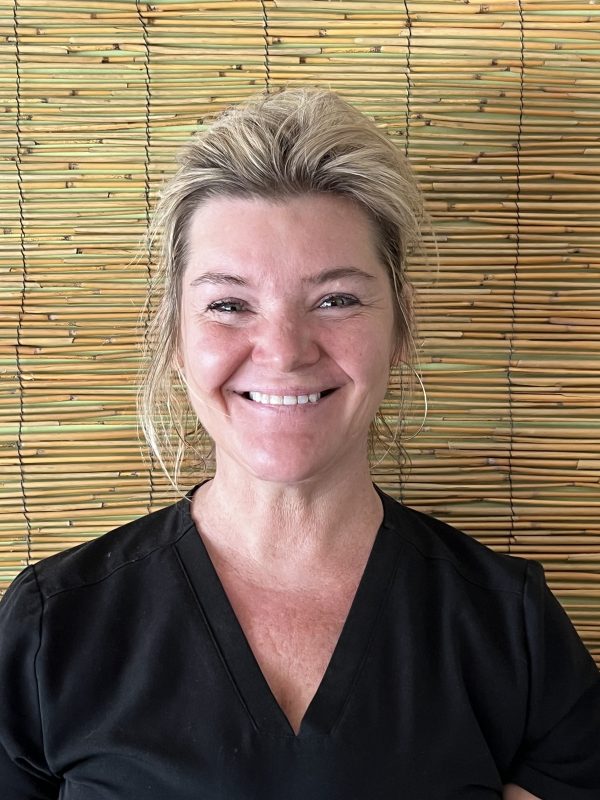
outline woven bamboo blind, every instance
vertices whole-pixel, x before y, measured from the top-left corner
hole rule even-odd
[[[600,211],[600,6],[586,1],[470,0],[302,2],[292,0],[229,2],[102,0],[0,0],[0,165],[2,310],[0,319],[1,409],[0,583],[3,587],[27,564],[176,500],[157,466],[141,455],[135,418],[135,377],[144,325],[137,322],[155,262],[154,254],[138,251],[162,179],[173,170],[175,151],[211,112],[259,90],[299,84],[328,85],[375,119],[409,155],[421,180],[437,232],[437,250],[430,239],[427,259],[415,260],[410,270],[418,287],[422,373],[430,408],[422,432],[406,444],[412,463],[400,476],[389,456],[380,462],[374,476],[384,489],[474,535],[492,548],[542,560],[549,580],[595,657],[600,660]],[[417,402],[411,424],[417,430],[424,404]],[[386,412],[394,415],[393,391]]]

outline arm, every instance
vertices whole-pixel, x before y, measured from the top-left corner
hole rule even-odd
[[[537,797],[543,800],[599,800],[600,790],[600,673],[565,612],[547,587],[542,567],[536,562],[528,562],[523,598],[524,627],[529,665],[529,698],[526,723],[520,748],[506,776],[505,800],[525,800]],[[536,793],[532,795],[518,787],[529,786]]]
[[[514,784],[508,784],[503,787],[503,800],[541,800],[541,799],[522,788]]]
[[[0,605],[0,783],[2,800],[56,800],[59,796],[61,780],[52,773],[46,761],[35,667],[35,661],[40,642],[41,600],[33,571],[29,568],[20,574],[8,590]]]

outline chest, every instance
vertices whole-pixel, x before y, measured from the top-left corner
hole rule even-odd
[[[297,733],[303,717],[323,678],[342,631],[354,596],[355,586],[351,583],[326,594],[311,595],[248,586],[237,577],[222,575],[221,579],[240,626],[264,677],[280,707]]]
[[[198,538],[191,535],[178,542],[169,591],[156,591],[156,572],[124,570],[119,585],[106,581],[73,598],[57,595],[46,616],[48,635],[39,657],[40,702],[48,721],[47,753],[54,770],[65,777],[64,799],[75,797],[84,785],[86,800],[118,800],[124,793],[147,800],[210,798],[286,800],[408,797],[412,800],[448,797],[496,800],[501,796],[500,777],[514,761],[527,705],[526,664],[513,656],[515,616],[491,603],[470,603],[463,591],[459,604],[448,595],[448,573],[443,564],[424,567],[408,553],[397,568],[396,538],[381,537],[348,616],[344,619],[351,592],[327,591],[313,603],[290,596],[268,603],[269,593],[241,591],[243,602],[236,602],[235,588],[228,584],[231,608],[210,562],[198,552]],[[321,676],[314,664],[336,646],[314,700],[310,695]],[[299,738],[292,737],[282,710],[292,722],[303,719]],[[168,563],[160,552],[162,580],[168,586]],[[69,617],[56,616],[68,599]],[[431,572],[444,568],[443,580]],[[464,620],[465,604],[473,609]]]
[[[106,641],[101,649],[90,647],[92,608],[78,615],[67,633],[82,669],[65,677],[65,647],[59,648],[53,668],[46,654],[42,660],[42,704],[49,719],[55,720],[47,747],[53,764],[68,777],[63,796],[75,798],[78,786],[86,786],[86,800],[122,798],[124,789],[150,800],[174,797],[186,800],[199,797],[274,800],[377,798],[383,800],[405,796],[413,800],[437,797],[499,798],[499,765],[511,763],[515,751],[506,752],[506,732],[523,729],[521,720],[503,718],[514,703],[515,685],[502,674],[503,658],[492,654],[480,668],[477,656],[468,660],[478,667],[467,684],[468,669],[459,670],[449,652],[436,649],[447,633],[438,614],[432,616],[425,605],[386,603],[380,615],[367,618],[365,604],[355,603],[346,626],[341,605],[320,602],[321,613],[307,602],[265,603],[259,594],[254,603],[236,603],[237,625],[204,574],[197,585],[207,623],[196,611],[196,602],[190,592],[190,613],[182,614],[182,597],[171,605],[157,594],[150,627],[142,614],[131,615],[130,626],[114,626],[114,615],[106,616]],[[241,627],[267,682],[261,682],[241,640]],[[500,705],[479,677],[493,669]],[[304,721],[299,739],[292,738],[274,700],[296,731]],[[327,651],[336,648],[322,685]],[[81,653],[93,653],[93,663],[81,661]],[[336,629],[345,627],[337,648]],[[154,595],[148,592],[144,601],[152,605]],[[63,725],[56,725],[59,705]],[[452,639],[461,636],[453,627]]]

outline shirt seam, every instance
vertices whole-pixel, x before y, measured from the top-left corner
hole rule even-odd
[[[56,590],[46,595],[45,600],[47,601],[61,594],[99,584],[111,577],[117,572],[126,567],[144,560],[158,551],[172,547],[182,538],[186,535],[191,528],[193,523],[189,525],[173,539],[168,542],[163,543],[140,555],[122,562],[100,578],[92,580],[80,582],[71,586]],[[34,565],[32,568],[41,597],[44,598],[44,594],[41,590]]]
[[[247,704],[241,690],[229,665],[226,660],[204,608],[190,577],[177,547],[175,545],[174,553],[185,582],[190,592],[196,608],[197,608],[212,644],[213,649],[222,665],[225,672],[234,688],[237,697],[242,707],[247,714],[256,732],[260,730],[258,723]]]
[[[61,778],[50,765],[47,754],[46,749],[44,733],[44,716],[42,710],[42,705],[38,667],[38,658],[41,652],[43,633],[43,626],[45,607],[45,600],[39,584],[38,577],[32,565],[31,569],[36,588],[39,598],[40,606],[40,610],[38,626],[38,645],[35,653],[33,662],[37,701],[40,733],[40,739],[45,762],[52,775],[58,780],[62,780]]]
[[[411,546],[422,558],[432,561],[440,561],[450,565],[454,570],[458,576],[468,583],[481,589],[491,592],[499,592],[519,597],[522,597],[522,590],[499,587],[494,587],[483,584],[473,580],[467,576],[461,571],[456,563],[450,558],[445,556],[428,554],[422,551],[415,542],[405,536],[388,522],[386,522],[386,527],[402,540],[406,544]],[[527,565],[533,560],[527,559],[519,559]],[[526,573],[528,567],[523,571]]]
[[[527,624],[527,615],[525,611],[525,598],[528,585],[535,580],[536,576],[532,574],[534,571],[529,569],[529,563],[524,583],[523,600],[523,612],[525,625],[529,666],[530,689],[533,681],[533,659],[531,655],[532,649],[530,644],[531,640],[531,634],[529,626]],[[576,705],[580,702],[582,697],[590,691],[600,679],[600,670],[596,676],[596,680],[591,680],[569,706],[562,716],[553,722],[553,727],[560,725],[565,718],[572,712]],[[549,729],[539,741],[542,741],[551,731]],[[543,591],[545,582],[542,575],[542,582],[541,587]],[[528,704],[528,715],[532,712]]]
[[[380,600],[379,604],[366,646],[359,664],[356,669],[345,700],[338,716],[331,726],[330,730],[323,735],[329,736],[333,735],[342,721],[354,695],[355,687],[358,681],[368,657],[380,623],[384,607],[386,604],[393,585],[395,583],[400,565],[400,551],[396,557],[396,562],[388,579],[386,588]]]

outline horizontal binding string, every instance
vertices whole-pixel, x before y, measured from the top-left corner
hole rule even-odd
[[[420,371],[429,401],[426,424],[413,440],[424,410],[417,394],[408,410],[402,492],[405,503],[435,514],[504,553],[511,521],[509,479],[512,484],[512,553],[542,560],[551,583],[600,664],[600,525],[598,521],[600,369],[598,177],[600,170],[597,100],[600,8],[581,1],[523,4],[523,25],[515,3],[410,2],[411,27],[402,4],[355,2],[343,9],[324,4],[213,2],[133,4],[98,0],[92,9],[76,9],[54,0],[42,6],[19,5],[16,31],[9,35],[1,77],[9,88],[4,123],[19,130],[18,147],[5,142],[6,175],[0,186],[4,315],[0,329],[4,391],[0,397],[0,445],[3,455],[3,491],[0,507],[0,586],[4,588],[25,563],[91,538],[146,512],[177,499],[163,475],[140,448],[135,412],[135,385],[147,273],[157,265],[137,252],[162,181],[173,170],[176,151],[211,113],[263,88],[268,71],[269,90],[309,83],[332,87],[374,119],[401,148],[410,128],[410,157],[427,198],[436,233],[409,265],[418,293]],[[391,453],[381,459],[374,476],[383,489],[398,497],[398,463]],[[186,486],[198,480],[198,461],[189,460],[183,473]],[[512,344],[510,414],[506,354]],[[384,404],[383,415],[393,421],[397,407]],[[513,276],[518,218],[518,274]],[[515,146],[521,120],[518,172]]]

